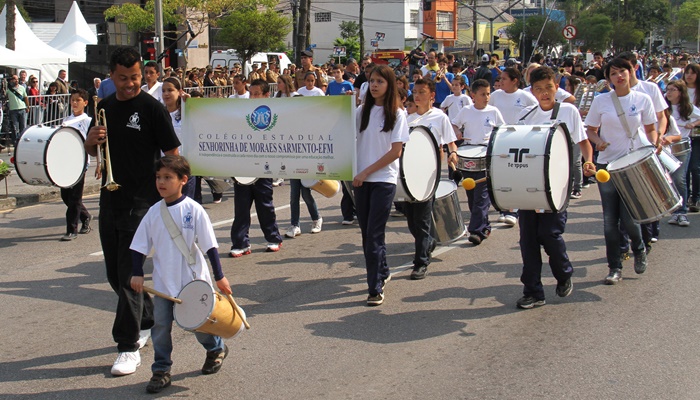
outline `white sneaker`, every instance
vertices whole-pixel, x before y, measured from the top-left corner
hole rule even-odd
[[[139,338],[137,342],[139,346],[139,350],[140,349],[147,345],[148,340],[151,336],[151,331],[150,329],[148,330],[141,330],[140,333]]]
[[[111,374],[115,376],[122,376],[131,374],[135,372],[137,367],[141,365],[141,360],[139,350],[132,352],[120,352],[111,370]]]
[[[277,252],[279,251],[281,247],[281,243],[267,243],[266,250],[268,252]]]
[[[299,235],[301,235],[301,232],[300,227],[292,225],[287,231],[285,235],[286,237],[293,238]]]
[[[354,220],[344,220],[340,223],[343,225],[352,225],[354,224]]]
[[[680,214],[682,215],[678,215],[678,225],[681,226],[686,227],[690,225],[690,223],[686,215]]]
[[[513,216],[509,215],[506,215],[504,218],[504,223],[507,225],[511,226],[515,226],[517,223],[517,218]]]
[[[322,228],[323,218],[321,217],[318,218],[320,219],[313,221],[313,222],[311,230],[311,233],[317,233],[321,232]]]
[[[501,223],[505,222],[505,215],[502,215],[502,214],[498,217],[497,222],[499,222]]]
[[[277,180],[273,180],[272,185],[273,187],[277,187],[282,185],[284,181],[284,179],[275,179]]]
[[[668,222],[668,223],[672,225],[678,225],[679,223],[679,215],[677,214],[673,214]]]

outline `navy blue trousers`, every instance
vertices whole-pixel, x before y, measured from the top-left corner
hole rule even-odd
[[[231,227],[231,235],[232,247],[236,249],[241,249],[249,247],[249,231],[251,223],[251,208],[254,202],[260,225],[266,240],[270,243],[281,243],[282,239],[276,221],[276,215],[273,203],[273,194],[272,179],[266,178],[262,178],[257,180],[253,185],[241,185],[236,182],[234,185],[234,220]]]
[[[388,277],[390,273],[386,260],[385,228],[389,217],[393,200],[396,190],[396,185],[382,182],[364,182],[362,186],[354,188],[356,210],[359,224],[361,229],[363,249],[366,263],[368,290],[371,297],[383,292],[382,287],[384,282]]]
[[[406,216],[409,230],[413,236],[415,241],[415,251],[413,263],[415,267],[428,266],[430,263],[429,249],[435,240],[431,235],[432,225],[432,212],[434,197],[427,201],[418,203],[405,202],[401,202],[403,211]]]
[[[573,273],[573,268],[566,251],[566,245],[562,236],[564,232],[567,219],[567,212],[549,213],[537,213],[533,211],[519,210],[520,242],[521,253],[524,265],[521,280],[524,285],[523,295],[541,299],[545,298],[543,287],[541,280],[542,260],[540,246],[542,246],[549,257],[549,263],[553,274],[558,283],[565,283]]]
[[[468,226],[468,232],[471,234],[477,234],[483,239],[489,235],[491,230],[491,226],[488,218],[488,214],[491,204],[486,182],[481,182],[476,184],[475,189],[466,191],[470,213],[470,220]],[[486,172],[471,172],[461,171],[464,178],[471,178],[475,180],[482,178],[486,176]]]

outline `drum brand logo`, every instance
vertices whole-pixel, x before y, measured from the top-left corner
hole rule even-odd
[[[513,154],[513,163],[508,163],[508,167],[521,168],[527,168],[529,164],[523,162],[523,155],[530,152],[530,148],[520,148],[522,149],[514,148],[510,148],[509,151],[510,154]]]
[[[253,130],[260,131],[269,131],[277,124],[278,115],[272,113],[271,109],[265,105],[261,105],[254,110],[251,114],[246,115],[246,120],[248,124]]]

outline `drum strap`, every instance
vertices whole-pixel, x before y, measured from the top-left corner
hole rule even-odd
[[[560,108],[560,103],[556,102],[555,102],[550,119],[551,120],[556,120],[558,115],[558,112]],[[518,122],[520,122],[524,121],[527,117],[539,108],[539,105],[536,105],[528,112],[521,118],[520,118]]]
[[[634,135],[630,130],[630,126],[629,128],[628,122],[625,117],[625,113],[622,108],[621,104],[618,97],[614,91],[612,91],[611,94],[612,101],[614,105],[617,115],[620,120],[621,124],[625,130],[626,133],[631,142],[629,147],[633,147],[633,141],[637,135],[637,131]]]
[[[195,255],[197,250],[195,243],[190,250],[185,241],[172,216],[168,210],[164,199],[161,203],[160,211],[162,219],[172,239],[182,254],[188,261],[189,266],[196,264],[196,259]]]

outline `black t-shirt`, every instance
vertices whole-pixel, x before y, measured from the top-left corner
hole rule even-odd
[[[365,73],[363,72],[361,72],[357,77],[353,85],[354,85],[355,88],[360,89],[362,84],[363,83],[367,81],[367,78]]]
[[[357,79],[357,75],[353,73],[345,71],[344,70],[343,76],[343,80],[349,81],[352,77],[353,81]]]
[[[111,165],[114,181],[122,186],[116,191],[101,190],[100,206],[118,209],[147,208],[156,203],[160,198],[155,185],[154,164],[161,153],[179,147],[180,143],[174,131],[170,115],[167,110],[160,102],[142,90],[135,98],[125,101],[118,101],[114,93],[99,103],[98,108],[105,109],[106,114]],[[103,185],[106,181],[106,174],[103,172]]]

